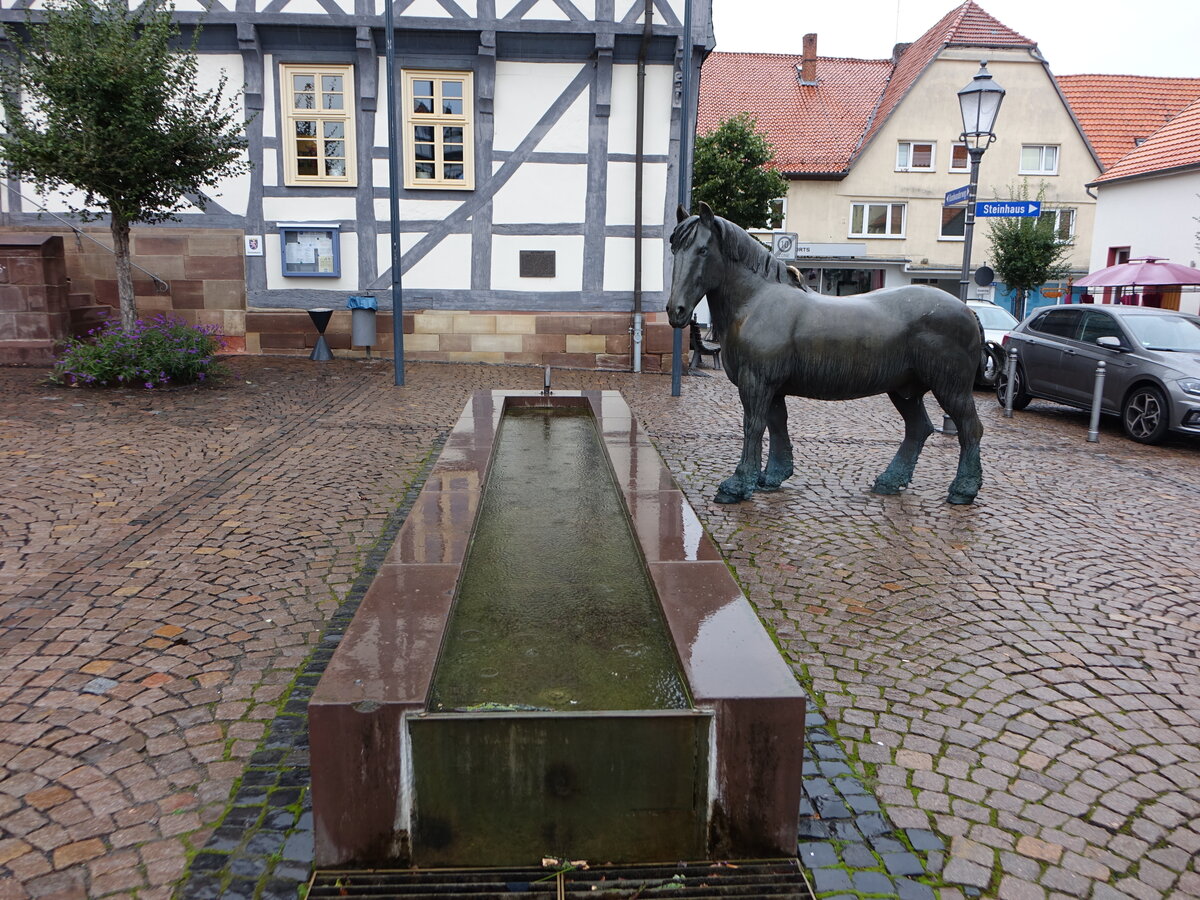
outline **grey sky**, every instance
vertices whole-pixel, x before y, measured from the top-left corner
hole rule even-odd
[[[1110,73],[1200,78],[1200,53],[1195,45],[1200,34],[1200,0],[1140,0],[1135,4],[1110,0],[978,0],[980,6],[1007,26],[1036,42],[1055,74]],[[712,0],[717,51],[799,53],[803,34],[814,30],[818,35],[818,52],[825,57],[886,58],[897,41],[913,41],[959,3],[954,0],[846,0],[824,3],[807,0]]]

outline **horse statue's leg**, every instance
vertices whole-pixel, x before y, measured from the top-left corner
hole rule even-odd
[[[905,433],[902,443],[886,470],[878,476],[872,488],[873,493],[884,494],[896,494],[909,485],[917,461],[926,440],[934,431],[923,402],[923,395],[906,397],[892,391],[888,396],[905,421]]]
[[[769,435],[769,447],[766,465],[758,480],[759,490],[770,491],[776,490],[794,472],[792,447],[787,429],[787,411],[784,393],[776,393],[767,412],[767,427]]]
[[[762,436],[768,420],[768,414],[774,390],[743,374],[738,383],[739,392],[743,408],[743,446],[740,460],[732,476],[721,483],[714,500],[719,503],[735,503],[749,498],[757,488],[759,483],[762,451]]]
[[[972,390],[974,372],[970,372],[964,386],[956,390],[934,390],[939,403],[956,425],[960,447],[959,462],[955,478],[950,487],[947,497],[949,504],[972,504],[982,484],[982,469],[980,453],[980,444],[983,432],[983,427],[977,413]]]

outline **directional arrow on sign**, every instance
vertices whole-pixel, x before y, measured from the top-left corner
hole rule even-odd
[[[981,201],[976,203],[975,210],[975,217],[1036,217],[1040,215],[1041,207],[1041,201]]]

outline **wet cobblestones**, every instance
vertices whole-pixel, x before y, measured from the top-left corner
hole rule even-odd
[[[800,852],[827,896],[1058,898],[1200,897],[1200,578],[1194,539],[1200,531],[1200,444],[1177,438],[1160,448],[1135,446],[1105,425],[1099,445],[1085,444],[1085,414],[1037,403],[1008,421],[983,394],[985,485],[974,507],[943,503],[957,451],[950,439],[932,437],[907,493],[881,498],[866,491],[899,442],[899,422],[885,399],[835,404],[789,401],[798,472],[780,490],[728,508],[710,501],[740,451],[737,395],[723,377],[685,379],[683,398],[671,399],[664,377],[555,371],[555,386],[622,389],[814,699]],[[390,368],[350,362],[244,359],[235,385],[161,394],[67,391],[41,386],[34,371],[0,370],[0,884],[0,898],[224,896],[294,896],[309,854],[302,756],[294,756],[307,670],[378,541],[471,390],[490,387],[541,388],[541,369],[412,365],[407,388],[392,388]]]

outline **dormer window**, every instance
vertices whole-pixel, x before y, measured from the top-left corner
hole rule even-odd
[[[935,142],[924,142],[900,141],[897,148],[896,171],[933,171],[935,164]]]

